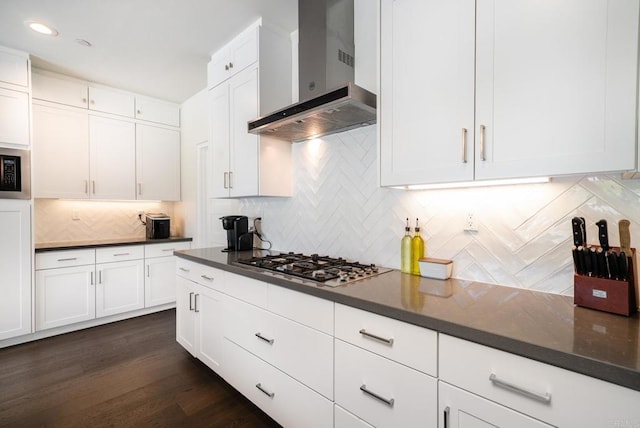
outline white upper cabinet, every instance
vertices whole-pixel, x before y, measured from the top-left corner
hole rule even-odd
[[[16,85],[21,87],[28,88],[29,84],[29,56],[25,53],[6,48],[0,46],[0,85]]]
[[[135,115],[137,119],[178,127],[180,126],[180,108],[175,104],[151,98],[140,96],[136,96],[135,103],[136,108]]]
[[[29,94],[30,88],[29,80],[30,68],[29,58],[27,54],[0,46],[0,145],[4,146],[24,148],[30,146],[30,98]]]
[[[89,109],[97,111],[129,117],[134,117],[135,100],[133,94],[128,93],[105,87],[96,87],[90,86],[88,90],[89,94]]]
[[[381,56],[380,151],[381,185],[386,186],[617,171],[633,169],[635,165],[638,32],[639,0],[570,0],[559,3],[552,0],[525,0],[516,2],[505,0],[459,0],[453,1],[383,0],[381,6]]]
[[[208,88],[210,89],[227,79],[241,71],[258,60],[258,53],[259,27],[253,27],[238,36],[224,47],[212,55],[210,63],[208,65]]]
[[[153,200],[176,201],[180,200],[180,133],[176,130],[136,123],[136,199]]]
[[[36,99],[45,100],[76,107],[88,108],[88,85],[84,82],[68,78],[64,76],[45,73],[35,69],[32,74],[33,98]]]

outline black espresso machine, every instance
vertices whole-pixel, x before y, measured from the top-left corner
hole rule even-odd
[[[223,251],[227,252],[232,251],[244,251],[253,249],[253,232],[249,232],[248,227],[248,217],[236,215],[220,217],[223,227],[227,232],[227,247]]]

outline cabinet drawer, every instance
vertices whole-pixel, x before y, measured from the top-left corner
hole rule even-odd
[[[268,301],[267,306],[269,310],[282,316],[323,332],[333,336],[334,326],[334,303],[330,301],[305,294],[274,285],[269,284],[267,297]]]
[[[333,426],[333,403],[235,344],[225,340],[225,360],[228,376],[226,380],[251,401],[284,427],[324,428]]]
[[[340,339],[433,376],[437,376],[437,333],[431,330],[413,325],[361,310],[342,305],[335,304],[335,336]]]
[[[616,425],[616,421],[624,421],[632,424],[640,424],[640,412],[637,406],[640,401],[640,392],[632,390],[553,366],[449,336],[440,334],[440,379],[449,383],[515,410],[556,426],[607,427]],[[535,394],[539,398],[531,398],[530,393]],[[509,383],[512,387],[505,387],[504,383]],[[490,379],[495,376],[494,382]]]
[[[129,260],[144,259],[144,245],[134,245],[132,246],[123,246],[99,248],[96,249],[96,263],[104,263]]]
[[[333,337],[257,307],[235,299],[228,299],[227,306],[227,322],[225,328],[225,336],[231,340],[329,399],[333,398]]]
[[[432,377],[337,339],[335,345],[335,403],[369,423],[377,427],[412,427],[419,426],[432,427],[437,425],[437,380]]]
[[[72,250],[56,251],[37,253],[36,256],[36,270],[84,265],[95,264],[95,249],[82,249],[80,250]]]
[[[180,258],[176,258],[176,269],[177,275],[207,287],[218,291],[222,291],[224,287],[224,282],[227,276],[224,271]]]
[[[268,284],[264,282],[256,280],[235,274],[227,273],[223,291],[233,297],[263,308],[267,307],[267,292]]]
[[[184,241],[176,242],[153,244],[145,244],[144,249],[145,258],[151,258],[168,256],[172,256],[174,251],[185,250],[190,249],[191,245],[191,242]]]
[[[334,428],[373,428],[371,425],[337,405],[334,405]]]

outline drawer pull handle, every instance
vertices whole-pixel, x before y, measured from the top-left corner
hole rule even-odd
[[[126,256],[130,255],[130,253],[117,253],[113,255],[115,257]]]
[[[552,397],[550,393],[540,393],[526,389],[503,380],[497,378],[497,377],[493,372],[488,379],[496,386],[522,395],[535,400],[545,403],[550,403]]]
[[[162,249],[163,252],[168,252],[170,251],[172,252],[176,249],[172,248],[168,248],[170,249]]]
[[[379,341],[386,344],[390,346],[392,346],[394,342],[394,339],[392,338],[387,339],[377,335],[368,332],[364,329],[362,329],[358,332],[365,337]]]
[[[382,402],[390,407],[393,407],[394,405],[395,400],[393,398],[389,399],[385,398],[378,394],[367,389],[366,385],[363,384],[359,389],[368,395]]]
[[[185,268],[183,267],[179,267],[179,270],[183,272],[187,272],[186,273],[190,272],[190,269]]]
[[[256,384],[256,388],[266,395],[271,398],[274,398],[275,394],[275,393],[267,391],[267,390],[262,387],[261,383],[257,383],[259,384]]]
[[[65,258],[57,259],[58,262],[72,261],[77,260],[77,257],[72,257],[70,258]]]
[[[210,277],[206,275],[201,275],[202,278],[208,281],[212,281],[215,279],[212,277]]]
[[[274,339],[270,339],[265,337],[259,332],[258,332],[254,334],[256,335],[255,336],[260,339],[267,343],[272,344],[274,343]]]

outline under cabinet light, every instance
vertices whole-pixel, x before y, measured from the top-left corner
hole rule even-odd
[[[25,24],[32,30],[40,34],[56,37],[59,34],[57,30],[51,26],[48,25],[41,22],[35,21],[26,21]]]
[[[397,186],[392,186],[392,188],[408,190],[420,190],[443,189],[460,188],[479,187],[505,185],[529,184],[542,183],[547,183],[551,181],[550,177],[537,177],[533,178],[509,179],[462,182],[417,185]]]

